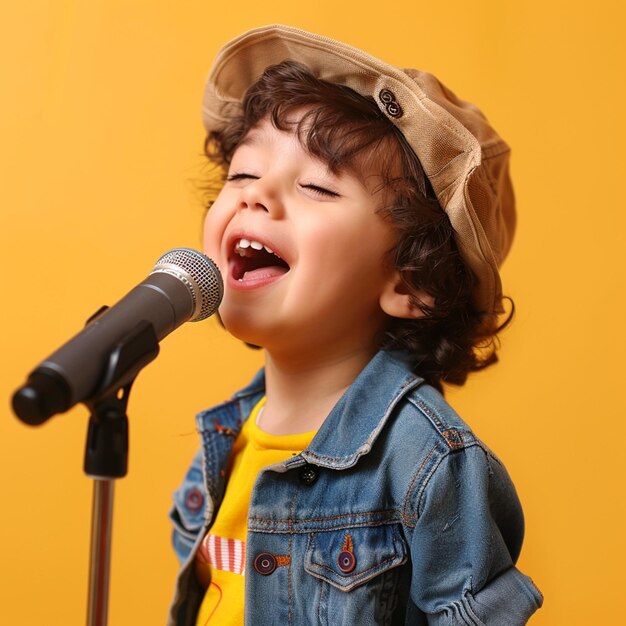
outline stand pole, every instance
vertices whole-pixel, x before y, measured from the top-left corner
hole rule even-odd
[[[117,395],[112,394],[93,406],[93,412],[90,419],[85,454],[85,472],[93,481],[90,560],[87,622],[87,626],[107,626],[112,534],[113,507],[115,479],[123,477],[127,471],[128,441],[128,421],[125,411],[130,387],[130,383]]]
[[[85,452],[84,469],[86,475],[94,480],[92,512],[87,626],[107,626],[111,550],[112,520],[115,479],[124,477],[127,473],[128,455],[128,418],[126,412],[131,387],[138,372],[158,355],[158,342],[153,326],[147,322],[140,322],[133,330],[123,337],[110,355],[101,391],[87,406],[91,409]]]
[[[87,626],[106,626],[108,613],[108,599],[113,502],[115,482],[110,479],[94,479],[91,536],[89,588]]]

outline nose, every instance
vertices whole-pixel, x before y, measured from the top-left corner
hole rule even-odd
[[[269,213],[272,218],[277,219],[283,216],[284,210],[281,198],[276,186],[271,181],[266,178],[260,178],[252,181],[243,188],[240,193],[239,206],[239,210],[244,209],[261,210]]]

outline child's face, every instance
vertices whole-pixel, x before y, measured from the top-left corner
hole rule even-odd
[[[377,177],[357,177],[349,173],[331,174],[326,166],[303,148],[295,134],[278,130],[268,121],[263,121],[248,134],[233,156],[226,183],[206,217],[204,232],[204,250],[217,264],[224,276],[225,294],[219,310],[224,326],[239,339],[273,350],[303,355],[320,351],[373,350],[374,338],[387,319],[378,301],[395,273],[387,257],[395,242],[394,229],[375,212],[383,199],[374,190]]]

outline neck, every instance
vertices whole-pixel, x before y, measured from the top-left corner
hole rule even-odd
[[[319,428],[330,411],[375,353],[370,349],[362,349],[345,354],[328,355],[324,358],[307,359],[300,357],[287,358],[270,352],[266,352],[265,374],[266,378],[266,401],[259,424],[262,429],[270,434],[279,435],[311,431]]]

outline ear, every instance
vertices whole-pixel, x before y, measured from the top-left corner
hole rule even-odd
[[[387,314],[393,317],[407,319],[418,319],[425,316],[421,309],[413,304],[412,300],[416,297],[429,306],[434,306],[434,299],[429,295],[424,292],[419,292],[411,294],[402,280],[398,271],[394,271],[394,273],[386,283],[381,294],[379,301],[382,310]]]

